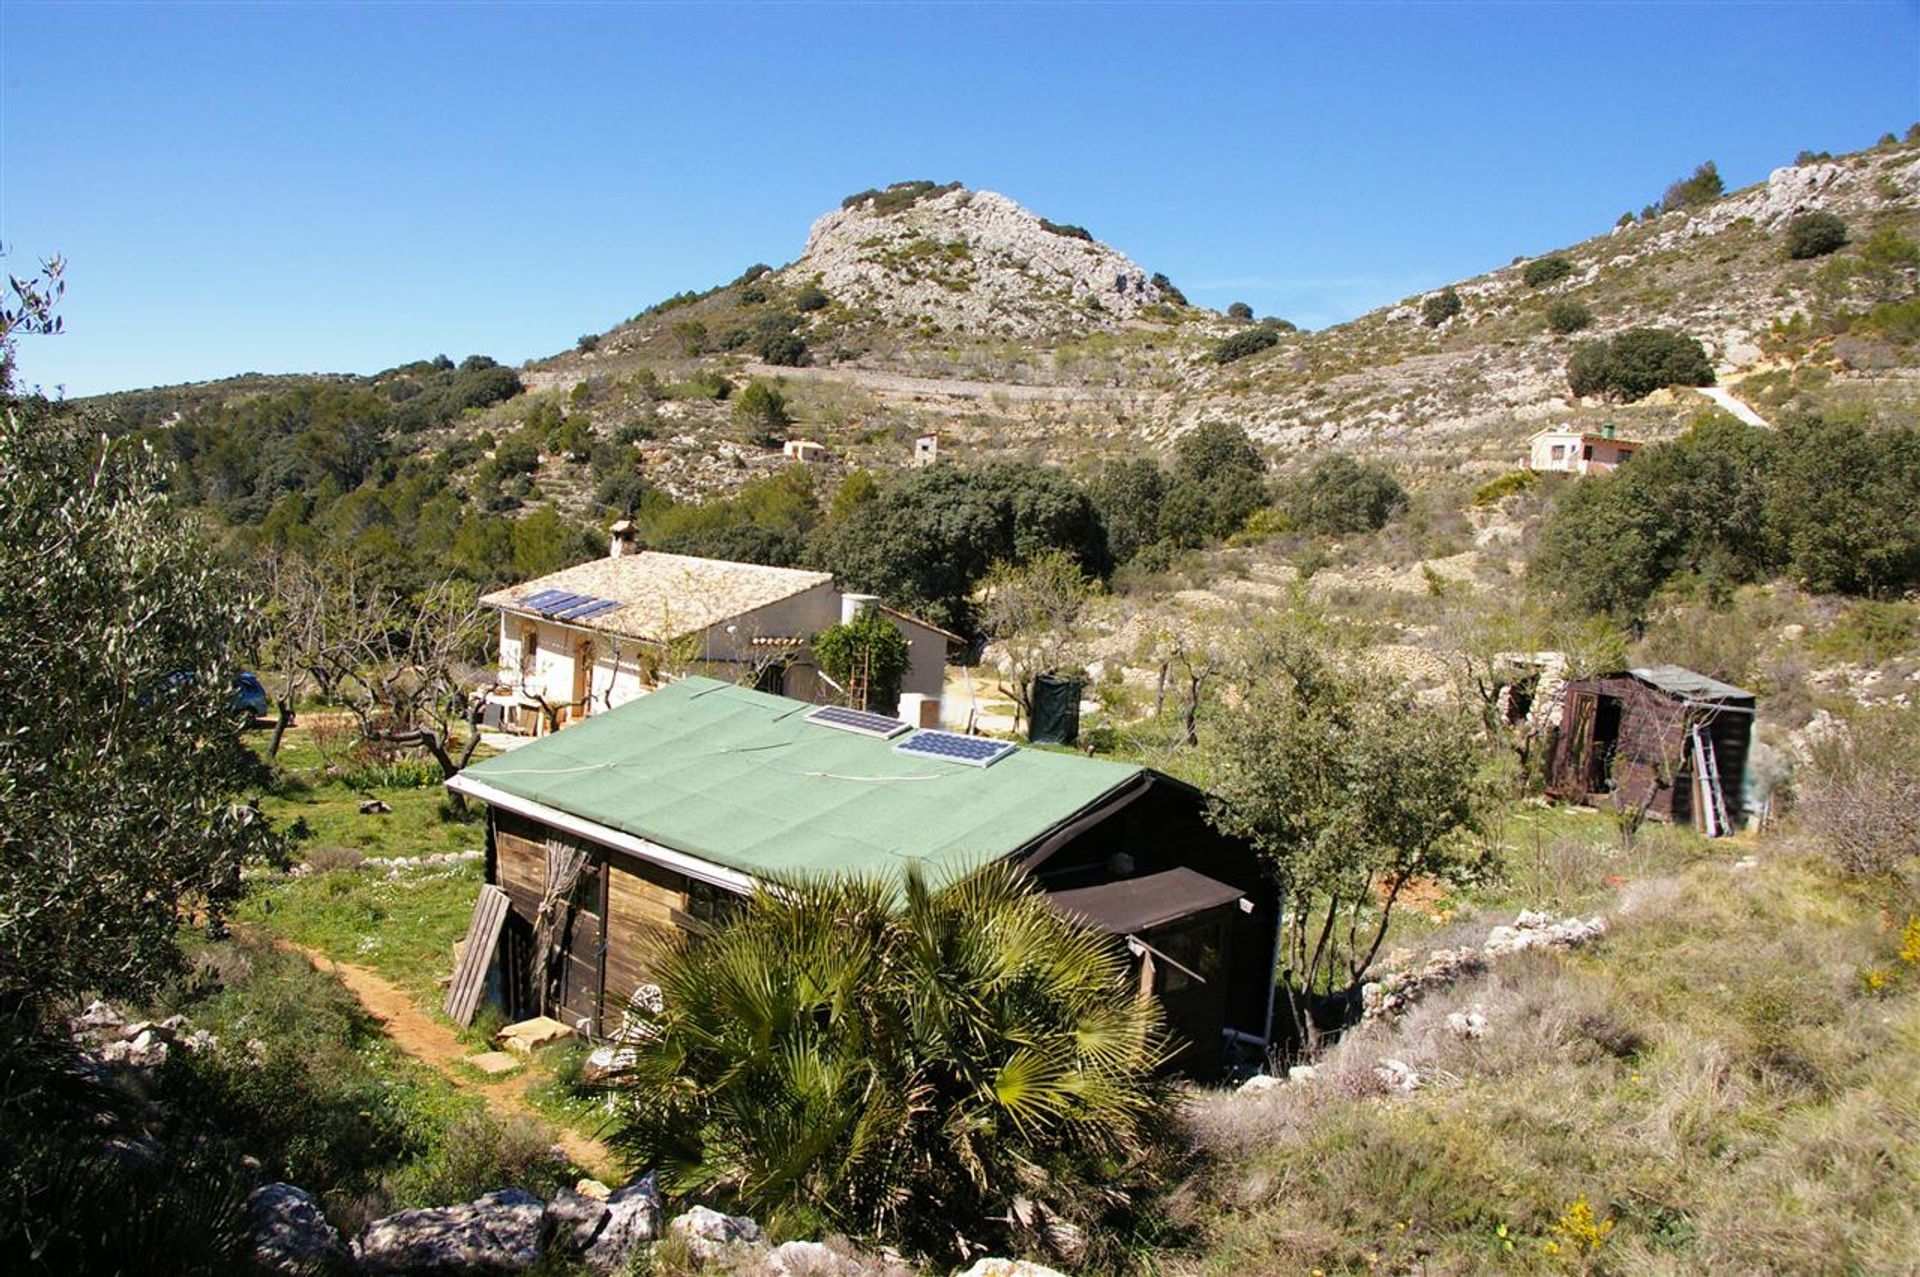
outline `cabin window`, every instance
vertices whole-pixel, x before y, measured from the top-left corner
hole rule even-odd
[[[743,898],[736,893],[708,883],[694,881],[689,883],[687,894],[687,914],[707,926],[719,926],[728,921],[743,903]]]
[[[1564,445],[1556,444],[1551,446],[1551,459],[1557,461],[1564,459],[1566,449]]]
[[[532,676],[536,670],[539,646],[537,626],[530,624],[522,630],[520,652],[520,671],[525,676]]]
[[[1152,937],[1147,941],[1173,961],[1157,963],[1158,993],[1169,994],[1189,988],[1203,981],[1210,982],[1220,979],[1225,937],[1225,923],[1215,921]],[[1189,971],[1201,978],[1197,981]]]

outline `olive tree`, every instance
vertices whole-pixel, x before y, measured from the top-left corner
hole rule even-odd
[[[1339,665],[1326,640],[1298,630],[1258,637],[1241,703],[1208,744],[1208,776],[1214,796],[1210,816],[1222,831],[1249,840],[1263,857],[1285,900],[1280,982],[1299,1045],[1311,1051],[1357,1009],[1359,989],[1385,938],[1400,893],[1417,877],[1451,887],[1471,881],[1484,870],[1485,851],[1463,836],[1475,827],[1483,791],[1475,726],[1463,712],[1419,703],[1403,683]]]
[[[260,765],[241,740],[242,718],[230,706],[233,676],[250,639],[252,601],[216,561],[167,494],[165,470],[149,449],[131,438],[105,439],[86,422],[59,418],[45,403],[7,404],[0,429],[0,583],[0,640],[15,672],[0,688],[0,935],[0,1013],[35,1016],[84,991],[134,998],[149,993],[180,967],[176,936],[189,911],[203,908],[213,920],[238,893],[242,862],[272,847],[265,821],[241,799],[260,779]]]

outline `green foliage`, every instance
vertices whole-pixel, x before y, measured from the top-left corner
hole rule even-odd
[[[1848,229],[1843,219],[1833,213],[1822,210],[1798,214],[1788,222],[1785,232],[1786,253],[1790,259],[1801,260],[1821,257],[1836,251],[1848,242]]]
[[[695,357],[709,350],[710,336],[706,325],[698,319],[688,318],[674,322],[670,327],[670,332],[683,354],[689,357]]]
[[[1478,486],[1471,496],[1471,504],[1477,508],[1495,504],[1507,498],[1532,489],[1537,485],[1538,477],[1532,470],[1522,469],[1509,472]]]
[[[872,470],[856,470],[840,481],[840,486],[833,491],[833,500],[827,508],[827,517],[836,521],[850,517],[854,511],[880,495],[880,484],[875,481]]]
[[[1779,456],[1768,494],[1768,522],[1797,578],[1809,589],[1889,597],[1920,584],[1920,427],[1904,426],[1871,430],[1852,422],[1813,419],[1788,425],[1780,434]]]
[[[1111,565],[1099,512],[1089,494],[1065,474],[1053,468],[997,462],[977,469],[946,464],[913,471],[820,531],[812,547],[813,558],[851,588],[880,595],[891,603],[953,629],[970,625],[973,590],[994,562],[1022,562],[1051,547],[1068,551],[1091,576],[1104,577]]]
[[[1529,288],[1544,288],[1569,277],[1574,271],[1574,264],[1565,257],[1554,255],[1531,260],[1522,270],[1522,283]]]
[[[1158,541],[1162,534],[1162,505],[1170,484],[1168,476],[1157,463],[1147,457],[1108,462],[1090,491],[1106,529],[1108,547],[1116,566],[1129,562],[1142,550]]]
[[[1031,1250],[1045,1220],[1086,1229],[1108,1211],[1124,1212],[1165,1109],[1152,1073],[1161,1059],[1157,1006],[1132,995],[1121,952],[1106,937],[1070,921],[1013,870],[997,865],[932,891],[913,868],[903,882],[805,881],[758,893],[716,936],[670,953],[657,973],[666,1008],[619,1083],[619,1138],[677,1197],[716,1204],[801,1233],[838,1229],[952,1263],[979,1245],[999,1254]]]
[[[1585,303],[1571,298],[1558,298],[1548,304],[1544,313],[1548,330],[1557,335],[1565,335],[1591,327],[1594,317],[1592,311]]]
[[[1677,440],[1642,450],[1629,465],[1615,474],[1577,484],[1543,527],[1540,549],[1530,567],[1590,611],[1636,616],[1655,587],[1674,574],[1691,573],[1719,583],[1749,580],[1763,574],[1768,565],[1767,478],[1779,454],[1775,437],[1716,413],[1704,416]]]
[[[1660,203],[1660,211],[1667,212],[1693,208],[1710,203],[1720,198],[1724,192],[1724,184],[1713,161],[1709,160],[1699,165],[1690,177],[1676,181],[1667,188]]]
[[[1165,274],[1155,272],[1150,281],[1166,302],[1183,307],[1190,303],[1182,291],[1178,289]]]
[[[576,350],[581,353],[592,353],[599,345],[602,337],[598,334],[583,334],[576,340]]]
[[[1275,346],[1279,340],[1279,332],[1274,328],[1256,326],[1230,334],[1216,344],[1213,354],[1215,361],[1222,364],[1230,363]]]
[[[1590,342],[1577,345],[1569,359],[1567,374],[1570,389],[1577,396],[1600,394],[1625,402],[1637,401],[1656,390],[1675,385],[1696,386],[1713,385],[1716,376],[1699,340],[1672,330],[1642,327],[1626,330],[1608,342]]]
[[[1077,225],[1055,223],[1042,217],[1039,224],[1043,230],[1056,235],[1092,243],[1094,238],[1086,228]]]
[[[1315,1000],[1334,997],[1348,1010],[1384,937],[1398,891],[1415,878],[1450,886],[1466,884],[1485,870],[1484,854],[1460,836],[1474,827],[1482,790],[1476,728],[1464,715],[1416,703],[1410,688],[1352,671],[1317,635],[1297,625],[1258,636],[1252,661],[1256,673],[1238,712],[1223,717],[1218,734],[1208,744],[1213,820],[1224,832],[1249,840],[1266,861],[1287,905],[1281,978],[1301,1045],[1313,1045],[1325,1023],[1309,1011]],[[1384,903],[1360,928],[1362,910]]]
[[[865,683],[865,703],[855,707],[890,713],[898,704],[900,685],[912,661],[907,640],[901,631],[880,609],[869,607],[848,621],[828,628],[813,637],[810,644],[823,673],[845,688],[852,689],[857,681]]]
[[[676,506],[660,494],[638,512],[642,535],[647,544],[668,552],[780,566],[795,566],[804,556],[807,535],[819,521],[819,507],[811,468],[791,467],[745,484],[732,498]]]
[[[1344,454],[1336,454],[1317,461],[1306,474],[1290,486],[1287,504],[1295,523],[1304,530],[1323,535],[1338,535],[1376,530],[1407,505],[1407,493],[1388,471],[1376,464],[1358,462]]]
[[[796,314],[772,314],[763,317],[756,326],[753,342],[755,351],[765,362],[777,366],[802,366],[808,362],[808,348],[805,339],[793,331],[799,322]]]
[[[911,180],[892,184],[884,188],[871,188],[844,198],[840,207],[847,210],[862,204],[868,205],[868,211],[878,215],[889,215],[903,211],[924,200],[938,197],[960,188],[961,183],[953,182],[942,185],[926,180]]]
[[[1857,319],[1852,326],[1854,330],[1870,333],[1903,345],[1910,345],[1920,342],[1920,297],[1906,301],[1885,303]]]
[[[1437,328],[1467,308],[1466,304],[1460,300],[1460,294],[1451,288],[1443,288],[1420,303],[1420,321],[1430,328]]]
[[[254,635],[250,603],[237,581],[219,568],[164,490],[164,474],[151,454],[133,439],[104,442],[95,422],[56,421],[43,405],[7,406],[0,424],[0,544],[33,552],[0,554],[0,641],[26,675],[0,686],[0,801],[9,813],[0,827],[0,1017],[93,991],[139,997],[179,968],[176,931],[183,911],[199,905],[218,917],[239,893],[241,865],[274,846],[264,823],[238,803],[262,777],[229,707],[232,680]]]
[[[1250,305],[1244,302],[1237,301],[1229,304],[1225,312],[1229,318],[1240,320],[1251,320],[1253,316],[1253,311]]]
[[[756,379],[734,398],[733,421],[746,432],[751,442],[769,446],[777,444],[793,422],[786,398],[777,387]]]
[[[1266,463],[1242,427],[1230,423],[1214,421],[1203,423],[1176,439],[1173,476],[1160,507],[1160,535],[1180,548],[1192,548],[1229,537],[1270,500],[1266,485]]]
[[[830,303],[830,299],[826,293],[816,285],[807,285],[795,294],[793,304],[796,311],[803,313],[809,313],[825,309]]]

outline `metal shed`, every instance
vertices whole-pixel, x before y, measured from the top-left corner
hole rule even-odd
[[[1743,781],[1757,706],[1756,694],[1679,666],[1661,664],[1572,680],[1565,685],[1559,724],[1549,757],[1548,792],[1556,798],[1586,803],[1642,807],[1653,818],[1691,823],[1711,837],[1733,832],[1745,824]]]

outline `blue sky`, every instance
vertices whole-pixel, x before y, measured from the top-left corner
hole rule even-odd
[[[852,191],[918,176],[1002,191],[1052,219],[1078,223],[1214,307],[1238,300],[1317,328],[1433,285],[1593,235],[1710,157],[1733,186],[1760,180],[1803,148],[1848,151],[1920,120],[1920,4],[887,6],[353,5],[53,5],[0,0],[0,236],[14,271],[56,251],[70,259],[66,335],[22,343],[23,378],[75,394],[256,371],[370,371],[424,355],[486,353],[513,362],[555,351],[668,295],[798,255],[810,221]]]

